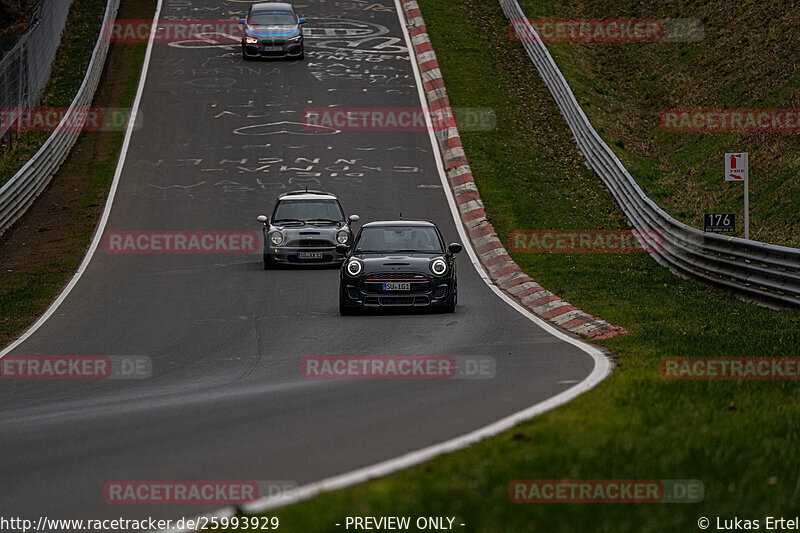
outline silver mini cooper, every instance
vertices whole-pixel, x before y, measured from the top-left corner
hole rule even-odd
[[[353,239],[351,224],[359,219],[358,215],[351,215],[346,219],[337,197],[329,192],[307,190],[283,193],[279,196],[271,217],[261,215],[256,218],[264,224],[264,270],[279,265],[340,265],[346,256],[336,250],[336,244],[350,244]]]

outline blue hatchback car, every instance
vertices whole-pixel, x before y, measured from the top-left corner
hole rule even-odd
[[[247,18],[239,21],[243,28],[242,43],[242,57],[246,60],[254,58],[287,58],[304,59],[304,51],[303,34],[301,25],[305,23],[306,19],[298,17],[292,5],[287,3],[263,2],[254,4],[250,8]]]

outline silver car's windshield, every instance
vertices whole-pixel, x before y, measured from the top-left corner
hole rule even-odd
[[[287,12],[259,11],[251,14],[249,18],[248,23],[252,25],[296,25],[298,21],[297,17],[292,13]]]
[[[371,227],[363,228],[354,250],[362,253],[375,252],[410,252],[443,253],[442,245],[436,229],[432,227],[408,226],[389,226],[385,227]]]
[[[338,202],[334,200],[282,200],[278,204],[273,215],[273,222],[277,222],[282,220],[299,221],[334,221],[339,222],[345,220]]]

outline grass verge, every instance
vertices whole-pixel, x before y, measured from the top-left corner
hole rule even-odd
[[[800,408],[797,381],[663,381],[658,371],[661,358],[675,356],[800,356],[800,313],[759,308],[709,286],[677,278],[644,255],[517,255],[513,257],[532,278],[585,311],[627,328],[631,333],[600,342],[617,353],[620,364],[612,376],[595,389],[568,404],[487,441],[390,476],[269,513],[280,518],[282,528],[291,531],[339,531],[346,516],[455,516],[466,532],[566,531],[696,531],[699,517],[764,519],[766,515],[794,517],[800,492]],[[509,40],[506,20],[496,2],[473,0],[419,0],[454,107],[489,107],[498,114],[496,132],[462,132],[463,142],[489,216],[502,239],[515,228],[621,228],[626,224],[610,195],[582,162],[565,123],[520,45]],[[514,479],[697,479],[705,485],[705,500],[692,504],[517,504],[509,501],[508,484]]]
[[[661,127],[660,114],[664,109],[750,109],[797,108],[800,101],[800,73],[787,59],[800,55],[800,40],[787,38],[800,24],[800,11],[778,0],[740,3],[734,6],[722,1],[680,3],[674,2],[643,4],[636,0],[596,0],[590,3],[573,0],[520,0],[527,15],[532,18],[599,18],[611,16],[653,19],[692,18],[703,24],[703,39],[691,42],[619,43],[547,42],[592,124],[648,194],[672,215],[691,226],[702,228],[703,212],[737,212],[737,236],[743,236],[743,184],[723,182],[725,152],[750,152],[751,238],[800,248],[800,137],[794,133],[700,133],[667,131]]]
[[[124,131],[95,131],[82,133],[72,151],[48,187],[20,220],[0,238],[0,345],[5,346],[31,325],[47,308],[75,272],[85,253],[107,197],[124,135]],[[131,107],[146,49],[146,43],[128,44],[111,44],[104,70],[94,101],[96,107]],[[123,3],[119,17],[136,18],[151,18],[155,8],[155,0],[136,0]]]

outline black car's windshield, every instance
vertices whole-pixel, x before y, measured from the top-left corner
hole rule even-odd
[[[383,227],[369,227],[363,228],[355,247],[356,252],[382,252],[386,253],[395,252],[412,252],[443,253],[442,245],[437,232],[435,228],[423,226],[387,226]]]
[[[282,221],[318,221],[322,223],[333,221],[343,221],[344,217],[338,202],[334,200],[282,200],[278,204],[273,215],[273,222]]]
[[[248,23],[252,25],[296,25],[298,21],[297,17],[292,13],[288,12],[264,11],[258,11],[251,14],[249,18]]]

